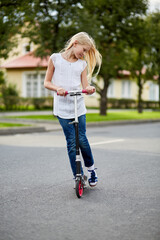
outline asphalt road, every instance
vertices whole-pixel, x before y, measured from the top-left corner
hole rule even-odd
[[[96,188],[87,187],[82,198],[78,199],[74,193],[72,175],[68,161],[64,137],[62,131],[44,133],[28,134],[23,134],[8,136],[0,136],[0,240],[81,240],[79,239],[92,240],[160,240],[160,123],[152,124],[130,125],[125,126],[103,127],[88,128],[88,137],[91,144],[99,179],[99,182]]]

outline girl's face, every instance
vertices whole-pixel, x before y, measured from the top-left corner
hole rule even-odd
[[[73,52],[76,58],[79,59],[83,59],[83,58],[88,51],[90,50],[90,46],[86,45],[83,45],[78,43],[74,43],[73,46]]]

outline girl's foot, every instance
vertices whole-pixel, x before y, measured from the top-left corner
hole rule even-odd
[[[96,169],[92,170],[88,170],[88,180],[89,184],[91,187],[95,187],[97,185],[98,179],[97,174],[95,170]]]

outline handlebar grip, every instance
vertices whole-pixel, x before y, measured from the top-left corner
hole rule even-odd
[[[68,93],[68,91],[65,91],[65,97]],[[57,91],[57,97],[59,95]]]
[[[84,89],[83,88],[82,93],[88,93],[86,89]]]

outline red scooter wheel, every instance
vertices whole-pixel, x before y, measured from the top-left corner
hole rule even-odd
[[[83,184],[80,178],[79,177],[76,181],[76,194],[78,198],[82,198],[81,197],[83,194]]]

